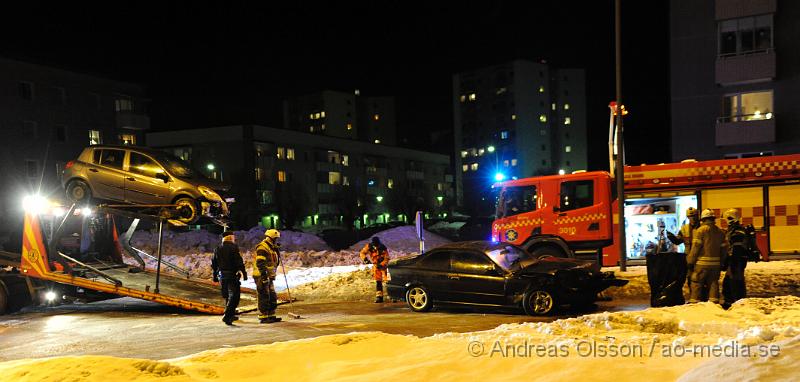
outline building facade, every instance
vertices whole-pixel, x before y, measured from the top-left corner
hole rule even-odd
[[[146,109],[145,89],[138,85],[21,61],[0,58],[0,127],[4,137],[0,142],[0,168],[6,180],[2,185],[3,202],[0,211],[3,222],[16,222],[20,216],[22,199],[25,195],[38,194],[47,197],[61,198],[65,195],[60,183],[61,172],[68,161],[75,159],[84,147],[95,143],[143,144],[144,134],[150,124]]]
[[[369,97],[361,96],[358,90],[351,93],[326,90],[321,92],[292,98],[284,101],[284,129],[340,138],[355,139],[373,143],[394,146],[397,142],[397,134],[395,112],[395,106],[393,97]]]
[[[800,111],[795,104],[796,95],[800,92],[800,31],[796,26],[800,11],[800,3],[789,0],[718,0],[712,1],[672,0],[670,4],[670,17],[672,156],[674,161],[691,158],[700,159],[732,158],[796,153],[800,152]]]
[[[493,199],[490,185],[499,180],[587,169],[586,139],[586,118],[585,75],[583,69],[555,69],[546,64],[520,60],[507,63],[453,75],[453,90],[455,166],[457,201],[471,215],[487,215],[493,213]]]
[[[248,227],[260,222],[268,227],[357,226],[394,221],[412,221],[414,211],[422,210],[431,215],[442,215],[448,212],[454,198],[450,159],[444,155],[310,133],[252,125],[242,125],[212,128],[151,133],[147,135],[148,145],[165,150],[189,162],[208,176],[233,185],[228,196],[236,197],[236,202],[232,206],[232,217],[240,227]]]

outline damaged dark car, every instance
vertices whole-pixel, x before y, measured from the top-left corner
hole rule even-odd
[[[589,261],[552,257],[536,258],[521,248],[510,244],[485,241],[470,241],[454,243],[438,247],[424,254],[396,259],[390,262],[387,289],[390,297],[406,301],[411,310],[418,312],[428,311],[435,305],[466,305],[520,308],[529,315],[549,315],[565,304],[582,308],[595,303],[598,293],[612,286],[623,286],[629,281],[616,278],[612,272],[601,272],[597,264]]]

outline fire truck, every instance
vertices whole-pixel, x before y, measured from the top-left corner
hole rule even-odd
[[[104,205],[78,208],[75,204],[68,208],[52,204],[44,199],[36,197],[26,202],[23,227],[21,253],[0,251],[0,314],[17,310],[30,304],[54,304],[76,301],[88,302],[127,296],[205,313],[220,314],[224,313],[224,302],[220,294],[219,287],[209,281],[190,277],[189,272],[163,259],[161,254],[163,231],[169,226],[185,226],[170,212],[175,206]],[[156,253],[151,254],[131,246],[130,239],[141,222],[148,222],[159,233]],[[242,288],[240,311],[254,310],[256,302],[254,289]],[[127,226],[127,230],[121,235],[117,228]]]
[[[743,224],[752,224],[757,231],[757,244],[765,260],[800,255],[800,227],[798,220],[800,205],[800,154],[790,155],[704,161],[686,160],[678,163],[632,166],[626,166],[624,170],[626,255],[632,264],[644,260],[646,253],[659,245],[659,227],[675,234],[685,221],[687,207],[714,210],[718,218],[726,209],[735,208],[741,213]],[[613,238],[617,237],[619,219],[614,179],[608,172],[596,171],[526,178],[497,183],[493,187],[498,191],[496,219],[492,226],[492,240],[521,245],[536,256],[576,257],[596,260],[606,267],[619,264],[619,250]],[[726,221],[717,218],[717,224],[725,229]],[[682,245],[671,250],[683,251]]]

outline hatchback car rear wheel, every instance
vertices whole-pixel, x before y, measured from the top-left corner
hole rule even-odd
[[[533,316],[542,316],[550,314],[554,311],[557,306],[555,297],[551,291],[544,289],[532,289],[525,294],[523,301],[523,307],[526,313]]]
[[[429,293],[424,287],[420,286],[415,286],[408,289],[406,293],[406,301],[411,310],[417,312],[424,312],[429,311],[432,307],[432,300]]]
[[[182,197],[177,199],[174,204],[176,205],[180,216],[177,220],[178,220],[185,224],[194,224],[199,218],[199,211],[197,203],[194,199],[187,197]]]
[[[69,182],[66,189],[68,198],[73,202],[78,203],[87,203],[91,201],[92,193],[90,188],[85,182],[77,180]]]

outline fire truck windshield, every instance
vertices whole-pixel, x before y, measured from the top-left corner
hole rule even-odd
[[[536,210],[537,208],[537,194],[535,185],[528,185],[526,186],[507,187],[502,190],[497,199],[496,210],[496,218],[502,218]]]

